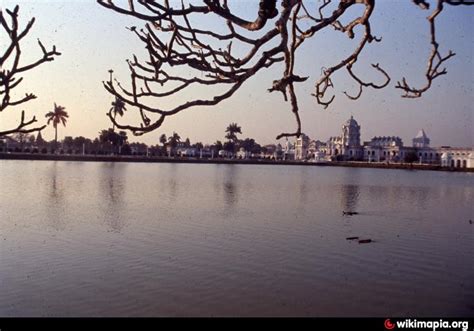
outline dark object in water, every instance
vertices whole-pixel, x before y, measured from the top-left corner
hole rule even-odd
[[[347,237],[346,240],[355,240],[359,239],[359,237]]]
[[[349,216],[353,215],[357,215],[359,213],[357,212],[347,211],[343,211],[343,215],[349,215]]]
[[[372,239],[363,239],[358,241],[359,244],[366,243],[371,243],[372,241]]]
[[[473,222],[470,218],[469,223],[469,224],[473,224]]]

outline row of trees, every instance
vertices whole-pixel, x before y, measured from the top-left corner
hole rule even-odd
[[[248,152],[255,154],[261,153],[263,150],[261,145],[256,142],[254,138],[247,138],[240,140],[237,136],[238,134],[242,134],[242,128],[236,123],[230,123],[225,130],[225,139],[228,140],[224,142],[218,140],[213,144],[207,147],[216,151],[224,150],[230,153],[236,153],[241,148]],[[175,149],[178,147],[202,149],[204,146],[200,141],[192,145],[188,137],[183,143],[180,136],[174,131],[173,134],[168,137],[164,134],[161,135],[159,140],[163,147],[168,147],[171,149]]]
[[[227,140],[222,147],[226,151],[234,153],[243,147],[244,150],[253,154],[258,154],[262,152],[262,146],[256,142],[253,138],[246,138],[242,140],[238,139],[237,134],[242,134],[242,130],[240,126],[236,123],[231,123],[225,130],[226,134],[225,137]]]
[[[242,133],[241,127],[235,123],[231,123],[225,130],[225,142],[218,140],[212,144],[205,145],[201,142],[191,143],[189,138],[182,140],[181,136],[175,132],[168,136],[165,133],[160,136],[158,144],[149,146],[143,143],[129,143],[127,132],[122,130],[116,131],[114,127],[100,131],[98,137],[91,139],[81,136],[77,137],[67,136],[58,143],[57,133],[59,124],[66,125],[68,116],[67,113],[63,107],[55,105],[55,110],[47,114],[48,120],[48,125],[51,122],[55,130],[55,136],[54,140],[48,142],[43,139],[40,131],[36,136],[32,134],[19,132],[10,136],[10,144],[7,140],[0,144],[0,151],[41,153],[92,154],[141,155],[149,154],[154,156],[177,155],[177,150],[182,149],[193,148],[199,151],[204,148],[209,151],[213,151],[216,157],[221,149],[226,151],[230,154],[235,154],[238,150],[242,148],[246,151],[253,154],[258,154],[266,150],[252,138],[239,139],[237,135]],[[116,107],[115,101],[111,107]]]
[[[19,132],[9,136],[7,139],[0,140],[0,152],[46,153],[73,154],[117,154],[130,155],[134,151],[138,151],[142,154],[146,153],[147,145],[140,143],[136,143],[128,144],[128,137],[125,131],[116,132],[112,129],[106,129],[99,132],[98,137],[91,139],[81,136],[77,137],[67,136],[61,141],[58,142],[56,136],[54,140],[46,141],[42,138],[41,131],[36,136],[33,134]]]
[[[55,102],[53,111],[48,112],[45,116],[47,119],[47,125],[53,124],[52,125],[55,131],[54,145],[56,146],[57,144],[58,125],[62,123],[65,127],[69,117],[68,113],[65,111],[65,107],[58,105]],[[10,134],[14,134],[15,140],[21,143],[27,141],[32,142],[36,141],[34,135],[29,135],[30,132],[40,131],[42,130],[35,130],[31,131],[27,130],[18,130],[10,133]],[[0,132],[0,137],[7,135],[8,134],[4,132]]]

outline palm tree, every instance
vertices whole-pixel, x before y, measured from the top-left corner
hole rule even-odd
[[[224,145],[224,149],[230,152],[234,153],[238,147],[238,139],[236,135],[237,133],[242,134],[241,127],[236,123],[231,123],[226,129],[227,135],[224,137],[229,140]]]
[[[161,144],[162,142],[162,144],[164,147],[167,141],[167,138],[165,134],[164,133],[160,136],[159,140]]]
[[[46,118],[48,118],[47,124],[49,124],[52,120],[53,126],[55,129],[55,149],[57,146],[57,127],[59,123],[61,123],[65,126],[66,126],[67,118],[69,117],[67,112],[65,111],[65,107],[58,105],[57,106],[55,102],[54,105],[54,111],[50,112],[45,115]]]
[[[123,146],[127,141],[128,140],[127,133],[126,131],[120,131],[118,135],[118,143],[119,145],[118,150],[118,154],[121,154],[122,152],[122,148]]]
[[[112,102],[112,106],[110,109],[110,110],[113,114],[114,122],[117,115],[123,116],[124,115],[124,111],[126,111],[125,102],[121,99],[117,97],[116,98],[114,102]],[[115,121],[113,124],[113,132],[115,129]]]
[[[175,132],[173,132],[173,135],[169,137],[168,136],[169,143],[167,148],[168,152],[168,156],[171,156],[171,153],[175,154],[176,147],[177,147],[179,142],[180,142],[181,137]]]
[[[223,149],[223,145],[221,141],[217,140],[214,144],[214,148],[215,148],[217,152]]]
[[[237,137],[236,135],[237,133],[242,134],[241,127],[236,123],[232,123],[226,128],[227,136],[226,134],[225,138],[235,143],[237,141]]]
[[[173,132],[173,135],[168,138],[170,145],[172,148],[176,148],[178,143],[180,142],[181,137],[175,132]]]

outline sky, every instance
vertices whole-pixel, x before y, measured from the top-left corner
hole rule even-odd
[[[474,7],[446,7],[437,22],[438,37],[443,55],[452,49],[457,55],[445,63],[449,74],[436,78],[431,89],[418,99],[401,99],[401,91],[394,88],[396,82],[405,77],[416,86],[422,85],[430,51],[428,13],[413,5],[411,1],[381,0],[376,3],[376,9],[371,19],[373,34],[383,37],[382,42],[369,44],[353,69],[362,77],[380,80],[369,64],[378,63],[393,77],[389,86],[382,90],[365,90],[360,100],[352,101],[341,93],[346,90],[355,94],[358,87],[348,78],[345,69],[333,76],[336,98],[328,109],[323,109],[311,95],[322,68],[331,66],[339,62],[344,54],[351,54],[359,35],[352,41],[339,32],[325,31],[298,49],[295,73],[309,78],[307,82],[296,85],[302,121],[302,131],[314,139],[326,140],[341,133],[341,125],[352,115],[361,126],[362,141],[367,141],[376,136],[400,136],[406,145],[410,145],[413,138],[422,127],[434,146],[448,145],[471,148],[474,144],[474,63]],[[102,82],[109,77],[108,69],[113,69],[115,77],[127,84],[129,76],[126,60],[133,54],[144,57],[144,46],[126,27],[143,25],[142,21],[107,10],[92,0],[61,1],[57,0],[14,1],[0,0],[2,10],[20,4],[20,23],[23,27],[32,16],[36,17],[36,22],[23,45],[23,62],[27,63],[41,56],[37,38],[49,49],[54,44],[62,54],[54,60],[26,73],[23,83],[15,89],[16,97],[32,91],[38,98],[19,107],[9,108],[0,114],[0,130],[15,126],[23,108],[29,116],[36,115],[41,124],[46,122],[43,115],[52,110],[55,102],[65,107],[70,117],[66,128],[60,127],[57,136],[85,136],[94,139],[100,130],[110,128],[111,124],[106,115],[113,98],[103,87]],[[267,93],[273,80],[280,78],[284,67],[277,65],[249,79],[234,96],[214,107],[190,109],[166,119],[161,128],[139,137],[129,136],[131,141],[140,141],[150,144],[157,144],[161,134],[171,135],[174,130],[184,139],[188,136],[192,142],[212,143],[218,140],[224,141],[225,129],[230,122],[237,122],[242,128],[242,138],[251,137],[261,144],[276,143],[275,137],[282,132],[292,132],[295,128],[295,122],[288,103],[284,102],[281,93]],[[253,17],[256,0],[240,0],[234,3],[239,14]],[[51,126],[42,131],[44,139],[54,139],[54,131]],[[216,30],[222,22],[206,18],[205,25]],[[6,37],[2,34],[0,38],[0,47],[5,47]],[[131,113],[121,120],[137,121]],[[188,97],[192,97],[201,91],[189,91]],[[154,100],[159,104],[168,101]],[[173,101],[183,101],[177,97]]]

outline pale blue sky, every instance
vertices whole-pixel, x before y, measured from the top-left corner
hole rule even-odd
[[[336,101],[325,111],[310,94],[323,66],[332,66],[341,59],[341,53],[348,54],[356,41],[350,41],[339,33],[329,31],[317,37],[298,51],[299,59],[296,68],[296,74],[310,75],[310,80],[297,86],[304,132],[313,138],[324,140],[340,133],[342,123],[353,115],[362,127],[362,139],[367,140],[376,135],[399,135],[407,146],[420,128],[424,128],[434,145],[474,146],[473,94],[474,90],[474,38],[471,33],[474,29],[474,8],[447,7],[438,20],[438,37],[443,54],[451,49],[458,54],[446,64],[449,74],[436,79],[432,88],[420,99],[402,99],[401,91],[394,88],[396,81],[405,76],[415,85],[422,85],[427,56],[430,51],[427,17],[429,12],[420,10],[409,1],[385,0],[378,3],[372,18],[372,30],[375,35],[384,37],[382,43],[373,43],[366,48],[354,70],[362,77],[372,77],[370,63],[378,63],[390,73],[393,82],[384,90],[367,90],[358,101],[350,101],[341,93],[346,89],[355,93],[358,87],[350,81],[344,71],[334,76]],[[43,120],[44,114],[52,109],[54,102],[65,106],[70,115],[67,129],[60,128],[59,137],[66,135],[95,137],[100,130],[112,126],[105,115],[113,98],[104,90],[101,82],[108,79],[108,69],[113,68],[118,79],[127,84],[129,75],[125,60],[133,53],[143,54],[143,46],[125,26],[135,25],[140,26],[141,22],[105,9],[91,0],[75,1],[19,1],[1,0],[0,6],[10,8],[20,3],[20,18],[23,26],[30,17],[35,16],[37,21],[24,47],[24,61],[41,55],[35,39],[40,38],[47,47],[56,45],[62,56],[28,73],[16,93],[20,96],[27,92],[34,92],[39,98],[19,108],[9,109],[0,115],[0,129],[15,125],[21,108]],[[225,128],[231,121],[242,125],[243,137],[252,137],[261,143],[272,143],[277,134],[294,130],[293,115],[279,93],[267,93],[272,81],[281,77],[282,67],[278,65],[247,82],[233,97],[212,108],[192,109],[167,119],[161,128],[154,132],[130,140],[155,144],[162,133],[169,134],[175,131],[193,141],[213,142],[218,139],[223,141]],[[238,2],[240,12],[255,7],[257,0]],[[48,140],[54,137],[52,128],[48,128],[42,133]],[[2,35],[0,45],[4,45],[6,37]]]

